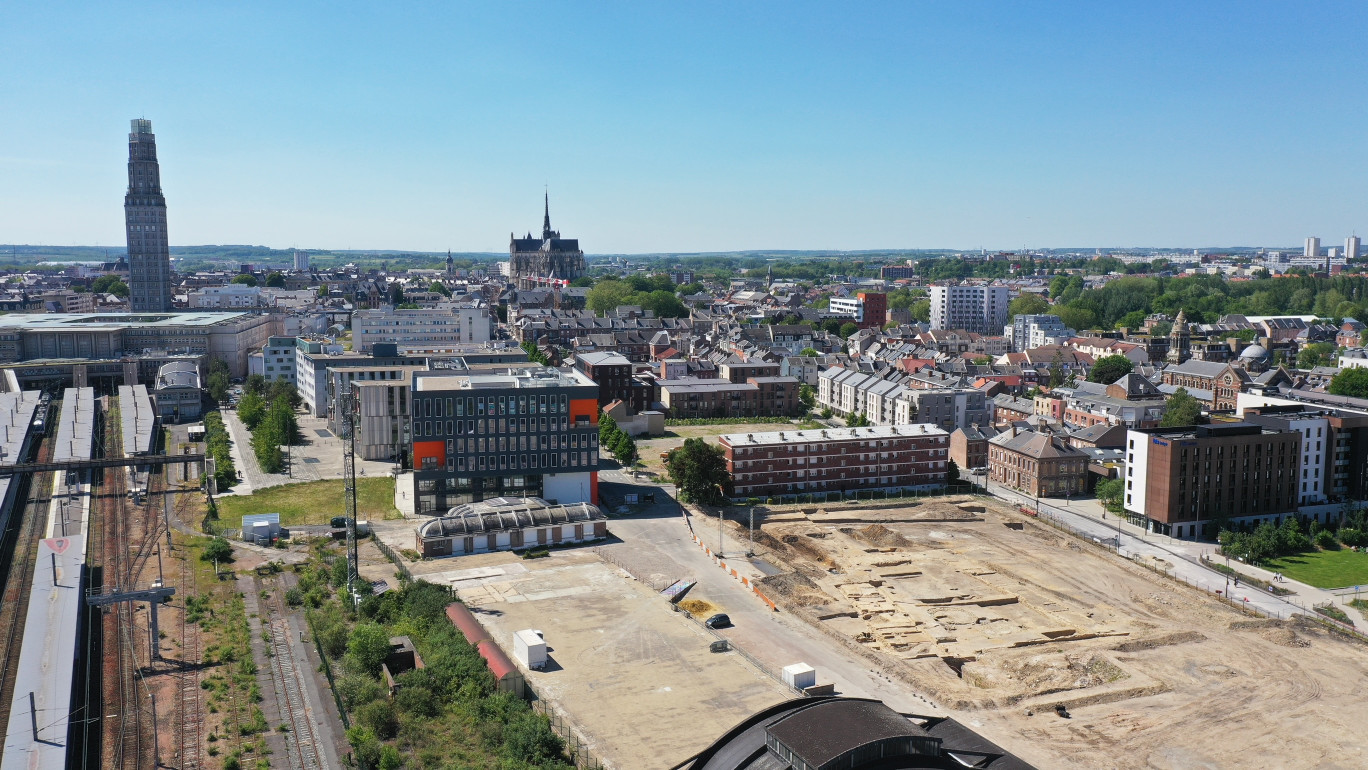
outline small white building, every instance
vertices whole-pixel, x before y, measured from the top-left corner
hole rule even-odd
[[[526,667],[535,670],[540,670],[545,666],[547,659],[547,645],[541,632],[533,629],[524,629],[514,633],[514,657]]]

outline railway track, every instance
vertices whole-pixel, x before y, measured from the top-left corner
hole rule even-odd
[[[112,605],[103,622],[105,649],[114,653],[105,655],[105,705],[117,704],[117,729],[107,731],[106,738],[110,745],[107,767],[141,769],[155,765],[152,742],[156,736],[148,736],[152,722],[144,710],[149,706],[139,692],[139,666],[137,654],[136,627],[133,607],[126,602]],[[141,562],[146,561],[148,533],[138,527],[137,507],[128,498],[127,473],[124,468],[101,469],[98,500],[102,523],[102,549],[106,585],[121,588],[132,586]],[[105,411],[104,456],[123,456],[118,410],[116,406]]]
[[[277,691],[283,696],[279,706],[290,727],[289,759],[293,770],[325,770],[324,760],[319,753],[319,740],[308,698],[304,690],[306,673],[300,671],[290,646],[290,629],[286,615],[286,609],[280,599],[279,592],[274,592],[268,604],[274,619],[266,625],[270,638],[272,672]]]
[[[10,529],[2,540],[9,557],[0,561],[5,574],[3,593],[0,597],[0,639],[4,641],[0,654],[0,725],[8,724],[9,715],[34,572],[34,561],[39,544],[45,533],[50,500],[45,491],[52,488],[52,473],[43,473],[30,478],[18,478],[11,482],[20,485],[15,499],[25,499],[21,515],[11,518]],[[45,438],[38,447],[38,461],[49,461],[52,453],[50,442]],[[37,498],[29,497],[36,489]]]
[[[197,625],[188,622],[189,611],[187,605],[181,613],[182,667],[178,684],[179,689],[177,730],[180,761],[180,770],[198,770],[203,766],[201,750],[205,723],[198,668],[202,660],[202,644],[201,631]],[[184,603],[188,604],[189,598],[195,595],[196,578],[192,560],[188,554],[183,554],[181,560],[179,589]],[[163,497],[163,506],[170,505],[169,498]]]

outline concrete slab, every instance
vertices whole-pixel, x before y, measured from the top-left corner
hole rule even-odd
[[[541,629],[549,645],[549,663],[544,671],[523,671],[536,693],[568,717],[606,766],[625,770],[669,768],[708,745],[715,737],[759,709],[787,699],[790,691],[734,653],[711,653],[707,647],[715,639],[647,588],[587,551],[569,551],[526,563],[524,572],[511,571],[503,580],[481,579],[482,585],[458,585],[458,591],[501,646],[511,650],[514,631],[526,628]]]

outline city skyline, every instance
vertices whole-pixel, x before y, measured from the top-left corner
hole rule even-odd
[[[1361,131],[1365,91],[1348,51],[1303,42],[1365,21],[1366,9],[1353,3],[1289,9],[1269,4],[1193,8],[1153,3],[1121,7],[870,6],[855,14],[818,5],[688,9],[526,5],[420,9],[386,15],[367,7],[277,9],[251,4],[226,12],[166,6],[141,15],[108,9],[18,8],[0,35],[12,62],[0,94],[24,118],[0,126],[7,149],[0,152],[0,242],[118,247],[124,239],[116,198],[126,187],[122,135],[129,117],[146,117],[157,125],[166,187],[177,208],[168,232],[173,245],[228,243],[323,249],[504,252],[503,233],[534,231],[544,190],[556,198],[557,223],[603,254],[816,250],[1060,248],[1080,244],[1165,248],[1235,245],[1289,249],[1313,234],[1332,247],[1363,228]],[[530,27],[556,40],[557,56],[524,56],[507,46]],[[114,62],[132,47],[158,77],[129,80]]]

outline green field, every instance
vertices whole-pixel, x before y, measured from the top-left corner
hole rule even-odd
[[[229,528],[240,528],[243,515],[265,513],[281,513],[281,525],[327,524],[332,517],[345,514],[344,481],[337,479],[269,487],[246,496],[233,495],[217,497],[216,501],[222,525]],[[359,520],[375,520],[398,518],[402,515],[393,507],[394,478],[371,478],[357,479],[357,507]]]
[[[1272,560],[1263,565],[1267,569],[1283,573],[1286,577],[1320,588],[1339,588],[1357,585],[1368,585],[1368,553],[1356,552],[1347,548],[1342,549],[1301,553]]]

